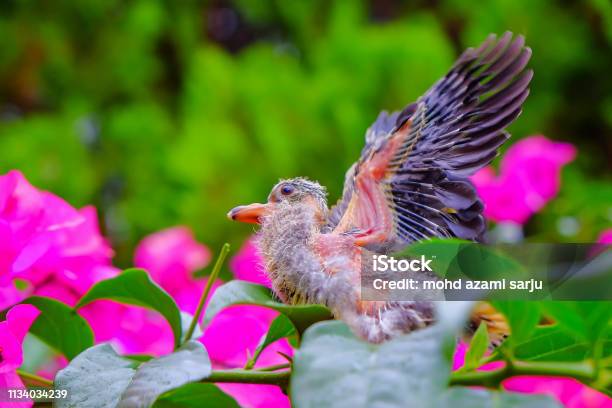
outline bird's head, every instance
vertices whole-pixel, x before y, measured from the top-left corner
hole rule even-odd
[[[263,216],[270,214],[283,204],[292,206],[301,205],[312,206],[316,216],[322,223],[325,219],[327,211],[326,189],[318,183],[304,178],[294,178],[292,179],[282,180],[273,187],[268,197],[268,202],[264,204],[257,203],[233,208],[227,215],[229,219],[242,222],[260,224]]]

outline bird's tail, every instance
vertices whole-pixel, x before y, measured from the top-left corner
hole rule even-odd
[[[510,333],[510,327],[505,316],[498,311],[488,302],[480,302],[477,303],[470,316],[466,332],[467,338],[471,337],[483,321],[486,324],[491,348],[498,347],[507,338]]]

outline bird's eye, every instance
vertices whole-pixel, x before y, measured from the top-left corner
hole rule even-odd
[[[294,191],[294,187],[288,184],[284,185],[283,185],[280,190],[281,194],[287,196],[293,193]]]

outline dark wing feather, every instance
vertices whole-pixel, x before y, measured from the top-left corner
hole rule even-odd
[[[387,191],[389,206],[395,216],[397,238],[404,243],[436,236],[445,237],[456,237],[475,240],[480,238],[485,225],[481,214],[483,207],[468,177],[491,161],[497,154],[497,150],[510,136],[504,129],[520,114],[521,107],[529,92],[528,86],[534,72],[525,69],[532,51],[524,45],[524,38],[520,35],[513,40],[511,33],[505,33],[498,41],[493,34],[477,49],[468,49],[459,58],[449,72],[418,100],[401,111],[392,114],[382,113],[366,133],[366,143],[360,159],[347,174],[343,197],[330,213],[329,225],[332,229],[344,217],[352,197],[356,193],[354,182],[355,168],[359,169],[364,162],[372,159],[372,152],[394,137],[409,120],[408,133],[388,164],[387,176],[380,181],[382,188]]]

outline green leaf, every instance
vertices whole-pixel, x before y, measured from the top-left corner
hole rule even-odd
[[[296,333],[296,330],[291,321],[284,315],[280,314],[273,320],[267,333],[261,339],[253,355],[249,360],[245,368],[249,369],[254,366],[262,351],[268,346],[278,340],[292,335]]]
[[[70,307],[56,300],[44,297],[33,296],[21,302],[33,305],[39,309],[41,313],[34,322],[30,329],[30,332],[70,360],[86,349],[94,344],[94,340],[93,333],[86,320],[79,315]]]
[[[213,408],[241,408],[238,404],[232,397],[225,393],[213,384],[203,383],[190,383],[171,391],[165,393],[160,396],[154,404],[152,408],[198,408],[202,407]]]
[[[397,258],[413,257],[425,255],[427,259],[431,259],[432,270],[440,277],[446,276],[449,267],[456,257],[460,249],[470,242],[457,239],[434,239],[430,240],[416,242],[405,249],[392,255]]]
[[[461,370],[468,371],[479,367],[481,360],[489,346],[489,340],[486,322],[481,322],[470,343],[469,349],[467,351],[465,357],[465,363]]]
[[[26,372],[36,372],[44,365],[52,363],[55,358],[56,352],[47,344],[31,333],[28,333],[25,337],[22,344],[22,351],[24,356],[28,356],[24,359],[20,368]]]
[[[273,295],[270,290],[263,286],[239,280],[234,280],[223,285],[216,290],[208,304],[203,323],[205,325],[209,324],[215,315],[225,308],[234,305],[256,305],[271,308],[285,315],[293,324],[300,334],[315,322],[331,319],[332,316],[329,310],[323,306],[317,305],[298,305],[292,306],[275,301]]]
[[[540,307],[538,302],[520,301],[492,301],[491,304],[507,318],[511,329],[511,334],[506,342],[511,346],[512,345],[525,340],[529,338],[535,329],[540,320],[541,312]]]
[[[568,333],[568,337],[575,338],[574,344],[564,351],[571,352],[580,359],[592,358],[596,361],[610,356],[611,352],[610,348],[612,320],[612,302],[543,302],[543,311],[556,322],[556,326]]]
[[[453,332],[436,325],[405,335],[379,345],[370,344],[356,338],[344,323],[337,321],[316,323],[303,334],[302,347],[295,353],[291,385],[292,403],[298,408],[323,406],[352,408],[383,407],[390,408],[412,406],[416,407],[465,408],[493,407],[560,407],[550,398],[539,396],[526,396],[456,387],[447,388],[450,372],[450,362],[444,355],[445,344],[454,337]]]
[[[590,347],[586,341],[582,340],[574,334],[557,325],[543,326],[537,327],[529,338],[513,344],[513,349],[514,357],[520,360],[531,361],[564,361],[575,362],[583,360],[587,357],[590,351]]]
[[[541,302],[545,313],[553,318],[560,326],[573,333],[579,337],[585,340],[588,338],[587,329],[584,316],[581,316],[579,311],[575,306],[575,302],[565,302],[558,301],[554,302]]]
[[[76,310],[94,301],[102,299],[108,299],[123,303],[145,307],[159,312],[169,323],[173,331],[175,343],[175,349],[180,343],[182,331],[181,324],[181,315],[173,299],[160,287],[151,279],[147,272],[141,269],[128,269],[116,277],[98,282],[83,296],[75,307]]]
[[[448,381],[450,372],[449,362],[443,356],[443,340],[444,334],[436,325],[378,345],[373,345],[356,338],[347,326],[339,321],[316,323],[304,333],[301,347],[294,356],[293,371],[291,382],[292,398],[296,407],[349,407],[356,408],[376,406],[405,407],[408,397],[412,406],[431,406],[430,401]]]
[[[586,360],[592,357],[594,350],[594,346],[587,341],[579,337],[562,326],[557,324],[537,327],[530,338],[518,343],[514,344],[514,357],[519,360],[530,361],[571,362],[578,362]],[[612,358],[612,326],[608,326],[607,332],[600,339],[602,349],[598,356],[603,359]]]
[[[211,372],[211,362],[203,345],[197,341],[190,340],[173,353],[145,363],[140,366],[122,395],[118,408],[125,408],[137,406],[150,406],[161,394],[191,382],[200,380],[209,376]]]
[[[89,348],[79,355],[65,368],[59,371],[54,381],[56,388],[68,390],[68,399],[56,401],[57,408],[82,408],[150,406],[161,394],[193,381],[198,381],[210,375],[212,365],[202,344],[196,341],[190,341],[173,353],[142,363],[118,355],[110,344],[106,343]]]
[[[578,336],[593,343],[601,336],[605,328],[611,323],[612,315],[612,302],[585,302],[587,301],[565,302],[557,301],[555,302],[543,302],[544,311],[556,321],[561,326]]]
[[[455,239],[433,239],[426,241],[418,242],[395,254],[394,257],[416,257],[422,255],[431,260],[431,267],[437,276],[452,279],[492,280],[504,278],[522,278],[527,276],[523,265],[498,248],[486,247],[472,242]]]
[[[493,280],[502,278],[509,279],[522,279],[528,276],[523,266],[519,262],[505,254],[497,248],[493,248],[473,243],[469,243],[462,246],[459,250],[456,257],[449,267],[447,278],[467,278],[475,280]]]
[[[122,394],[136,372],[134,362],[120,356],[115,351],[110,344],[106,343],[89,348],[78,356],[66,367],[58,372],[53,383],[57,389],[68,389],[68,398],[55,400],[56,408],[84,408],[115,407],[119,402]]]

